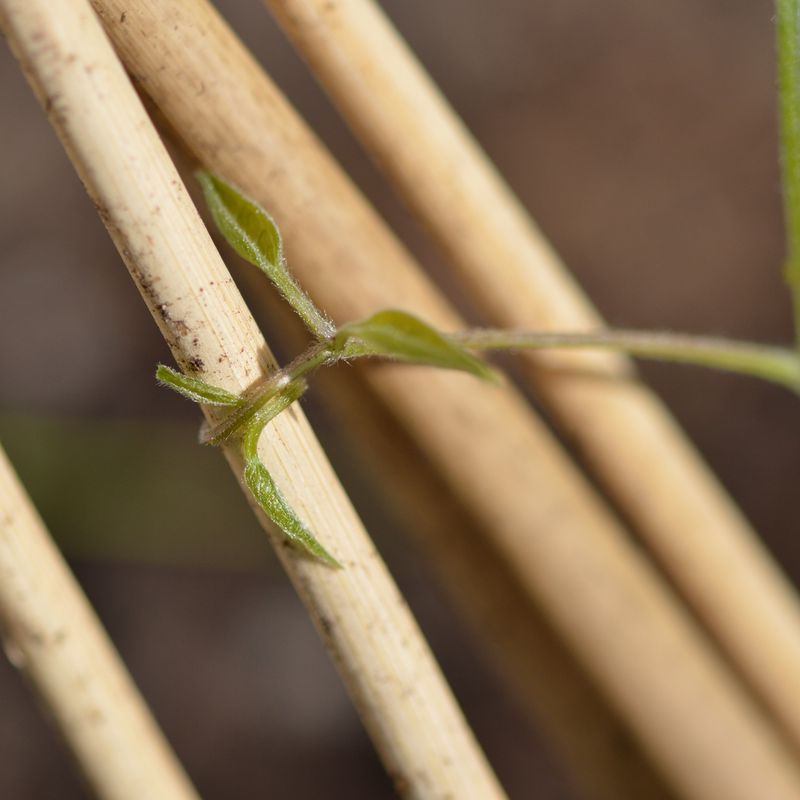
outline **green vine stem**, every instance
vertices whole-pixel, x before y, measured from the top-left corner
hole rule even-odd
[[[335,363],[336,357],[332,354],[330,341],[312,344],[307,350],[295,359],[287,366],[278,370],[262,382],[253,387],[241,397],[235,410],[219,423],[213,427],[204,424],[201,428],[199,439],[201,444],[218,445],[235,435],[245,427],[270,399],[287,387],[295,383],[321,365]],[[180,392],[174,385],[174,381],[170,381],[170,387]]]
[[[373,357],[465,371],[485,380],[495,380],[494,373],[467,350],[482,351],[557,348],[608,348],[643,357],[694,364],[746,374],[778,383],[800,392],[800,355],[791,349],[678,334],[612,330],[590,333],[541,333],[495,329],[477,329],[446,336],[404,311],[383,311],[366,320],[341,327],[331,338],[315,342],[300,356],[239,397],[159,364],[156,375],[160,382],[197,403],[227,406],[233,410],[215,427],[202,427],[200,441],[216,445],[239,438],[246,466],[243,479],[259,505],[287,537],[330,566],[339,566],[289,505],[258,456],[257,444],[265,426],[306,392],[306,378],[318,368],[344,361]]]
[[[499,350],[566,348],[599,348],[620,351],[637,357],[690,364],[743,374],[778,383],[800,392],[800,358],[796,352],[786,348],[724,339],[663,332],[647,332],[624,330],[609,330],[587,333],[544,333],[495,329],[479,329],[451,335],[452,340],[467,348],[480,351]]]
[[[280,529],[307,552],[333,566],[339,566],[290,507],[257,455],[257,443],[266,424],[306,392],[306,378],[318,368],[367,357],[462,371],[489,382],[500,380],[495,372],[471,351],[569,348],[601,348],[621,351],[637,357],[699,365],[743,374],[778,383],[800,393],[800,350],[715,338],[669,333],[616,330],[573,333],[532,332],[497,329],[479,329],[447,335],[404,310],[382,310],[365,319],[336,327],[302,290],[287,266],[279,227],[265,210],[221,178],[202,171],[196,173],[218,227],[238,254],[263,271],[315,336],[315,341],[296,359],[238,397],[160,364],[156,379],[194,402],[232,408],[220,423],[201,427],[200,442],[216,445],[239,438],[246,464],[245,482],[260,506]],[[800,113],[798,106],[798,73],[796,57],[798,25],[796,0],[779,0],[779,39],[787,194],[786,203],[790,245],[789,270],[797,316],[800,287]]]
[[[777,49],[784,208],[787,243],[786,278],[791,290],[793,307],[796,348],[800,351],[800,0],[777,0]]]

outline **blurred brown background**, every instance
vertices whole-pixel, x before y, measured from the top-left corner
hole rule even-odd
[[[0,197],[0,438],[204,797],[389,798],[393,792],[300,605],[278,568],[217,453],[194,446],[198,410],[154,385],[154,364],[170,357],[58,143],[5,47],[0,54],[0,139],[5,190]],[[638,4],[617,0],[392,2],[384,6],[609,320],[615,325],[677,329],[783,342],[791,338],[788,296],[781,279],[782,238],[774,83],[772,5],[764,0],[675,0],[666,4]],[[317,398],[308,402],[309,413],[418,617],[472,724],[512,797],[572,800],[577,797],[561,767],[475,647],[395,517],[365,485],[362,465]],[[673,367],[646,366],[642,372],[666,399],[793,580],[800,581],[798,405],[788,393],[756,382]],[[435,274],[438,256],[374,171],[257,0],[224,0],[220,9],[350,172]],[[2,660],[0,674],[0,798],[85,798],[86,794],[61,747],[12,668]]]

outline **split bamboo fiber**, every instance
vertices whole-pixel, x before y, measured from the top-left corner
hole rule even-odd
[[[181,367],[233,392],[240,392],[274,365],[265,344],[197,214],[179,177],[89,4],[80,0],[1,0],[4,29],[137,284]],[[345,568],[337,571],[283,546],[284,541],[269,528],[282,561],[310,610],[400,793],[413,798],[503,798],[503,793],[471,735],[415,623],[346,498],[300,410],[285,413],[265,432],[259,452],[289,501]],[[226,453],[238,477],[242,466],[236,453]]]
[[[450,265],[489,324],[509,328],[573,331],[598,329],[602,321],[486,157],[373,0],[265,0],[360,139],[446,253]],[[552,353],[525,356],[527,378],[592,467],[600,481],[668,570],[670,575],[800,748],[800,615],[795,594],[765,552],[760,542],[656,398],[636,382],[599,380],[568,372],[572,365],[617,373],[624,360],[613,355]]]
[[[163,737],[97,617],[46,530],[5,455],[0,448],[0,630],[7,656],[31,683],[57,725],[94,793],[105,800],[139,800],[146,797],[161,800],[191,800],[198,797]]]
[[[480,383],[466,376],[424,369],[386,367],[365,373],[369,382],[481,525],[492,533],[494,543],[527,589],[540,600],[551,619],[671,782],[688,798],[725,800],[800,797],[800,784],[795,761],[637,549],[517,393]],[[446,329],[459,326],[458,318],[423,275],[207,3],[190,0],[128,3],[117,0],[94,0],[124,61],[182,138],[206,166],[238,184],[275,214],[285,236],[289,261],[315,299],[341,323],[387,306],[403,307]]]

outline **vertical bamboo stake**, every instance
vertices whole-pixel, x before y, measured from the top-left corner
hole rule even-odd
[[[485,530],[529,594],[540,601],[552,621],[671,782],[688,798],[736,800],[800,796],[797,764],[669,592],[542,425],[513,390],[488,386],[465,376],[424,369],[386,367],[365,373],[372,388],[388,405]],[[128,67],[202,162],[242,187],[275,214],[285,235],[289,256],[302,282],[335,318],[344,321],[390,305],[404,307],[445,328],[459,326],[458,317],[434,289],[211,8],[200,0],[141,1],[93,0]]]
[[[28,678],[52,716],[92,789],[103,800],[140,800],[145,797],[169,800],[190,800],[197,797],[83,593],[48,534],[7,459],[0,448],[0,631],[9,660]]]
[[[3,28],[139,288],[181,367],[237,393],[273,366],[269,351],[231,280],[179,177],[89,4],[83,0],[0,0]],[[280,416],[261,439],[261,456],[292,505],[345,567],[337,571],[289,549],[278,534],[268,531],[293,582],[306,602],[400,793],[413,798],[500,798],[504,795],[465,723],[409,611],[344,494],[301,412],[295,409]],[[237,452],[225,453],[238,478],[243,467]]]
[[[592,330],[602,321],[511,192],[373,0],[265,0],[357,135],[446,253],[451,265],[490,324],[522,329]],[[526,377],[586,458],[599,479],[659,558],[726,650],[800,746],[800,615],[796,596],[751,529],[654,395],[632,380],[595,380],[569,368],[585,366],[614,375],[624,371],[624,359],[606,354],[551,353],[525,356]]]

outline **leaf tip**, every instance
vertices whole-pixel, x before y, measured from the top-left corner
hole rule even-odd
[[[476,376],[489,383],[495,386],[501,386],[505,385],[505,376],[498,370],[479,359],[477,360],[480,365],[480,369],[475,372]]]
[[[310,555],[316,558],[326,565],[334,569],[344,569],[344,565],[333,556],[315,539],[316,547],[305,544],[302,547],[305,554]]]
[[[336,568],[342,568],[342,564],[325,549],[298,516],[288,503],[263,464],[257,458],[247,459],[243,475],[245,483],[256,501],[265,514],[283,533],[287,541],[297,547],[301,554],[318,559],[327,565]]]
[[[215,180],[213,174],[204,169],[198,169],[194,171],[194,176],[202,191],[208,205],[211,206],[215,188]]]

